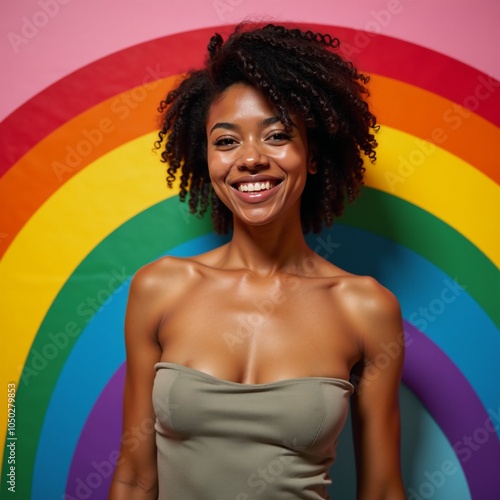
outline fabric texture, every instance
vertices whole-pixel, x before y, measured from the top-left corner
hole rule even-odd
[[[337,440],[348,414],[348,400],[353,391],[353,385],[346,380],[323,377],[298,378],[263,384],[244,384],[222,380],[192,368],[172,363],[161,362],[155,365],[156,375],[153,390],[153,402],[156,415],[156,437],[158,456],[159,500],[179,500],[328,499],[327,487],[331,482],[328,472],[334,460]]]

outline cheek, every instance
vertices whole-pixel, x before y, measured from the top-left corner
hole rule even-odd
[[[285,168],[291,168],[289,169],[299,168],[307,164],[307,153],[304,148],[302,144],[290,144],[286,147],[285,147],[269,151],[269,156],[273,158],[277,161]]]
[[[222,188],[225,184],[226,177],[230,168],[229,163],[227,160],[227,156],[224,156],[212,151],[213,152],[208,152],[207,157],[208,169],[212,187],[219,198],[226,204],[225,200],[226,196]]]
[[[207,161],[210,177],[213,182],[219,181],[224,179],[227,173],[228,169],[227,163],[227,158],[214,151],[210,152],[210,150],[207,154]]]
[[[276,159],[284,170],[290,174],[296,176],[299,181],[303,176],[299,174],[303,174],[304,178],[307,174],[307,159],[304,151],[297,149],[291,149],[284,153],[281,157]]]

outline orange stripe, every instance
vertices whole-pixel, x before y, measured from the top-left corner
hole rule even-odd
[[[370,85],[373,96],[371,101],[374,113],[379,122],[421,138],[442,148],[457,156],[481,171],[496,182],[500,182],[500,172],[496,150],[497,146],[500,142],[500,129],[484,118],[449,100],[431,92],[400,81],[378,75],[374,75]]]
[[[157,106],[166,93],[166,89],[171,87],[180,77],[176,76],[155,82],[150,82],[147,86],[140,86],[106,100],[72,119],[37,144],[13,166],[0,180],[0,199],[4,209],[0,210],[0,231],[3,237],[0,241],[0,257],[4,254],[11,242],[22,227],[46,200],[66,182],[88,165],[100,157],[127,142],[157,128]]]
[[[124,143],[158,128],[156,106],[179,77],[175,76],[135,88],[96,105],[68,122],[35,146],[10,169],[0,181],[0,199],[4,208],[0,211],[0,230],[2,234],[0,256],[4,253],[20,229],[43,202],[65,183],[91,162]],[[375,74],[372,83],[372,106],[379,122],[432,142],[432,134],[439,127],[447,134],[446,140],[438,145],[468,162],[493,179],[498,179],[498,174],[493,167],[494,152],[493,145],[500,143],[500,130],[489,122],[446,99],[411,85]]]

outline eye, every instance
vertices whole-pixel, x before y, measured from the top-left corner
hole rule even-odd
[[[276,132],[272,132],[267,138],[267,140],[271,140],[273,142],[286,142],[290,140],[292,136],[284,131],[278,131]]]
[[[237,141],[234,138],[230,137],[222,137],[212,141],[213,145],[217,147],[227,148],[232,146],[236,144]]]

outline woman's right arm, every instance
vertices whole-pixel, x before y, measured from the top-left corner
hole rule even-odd
[[[153,365],[161,359],[161,349],[157,339],[157,328],[161,311],[161,293],[156,285],[157,279],[152,271],[144,268],[133,277],[130,289],[125,322],[126,368],[123,415],[123,429],[121,442],[120,457],[117,464],[110,489],[109,500],[157,500],[158,492],[158,482],[154,425],[155,417],[152,402],[152,391],[155,373]]]

